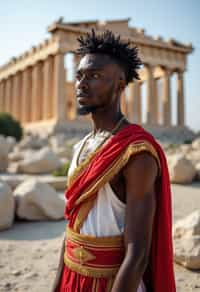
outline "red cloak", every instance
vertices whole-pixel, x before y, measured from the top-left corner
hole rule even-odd
[[[73,227],[74,223],[82,205],[89,200],[94,200],[97,195],[98,187],[97,181],[101,178],[102,174],[108,173],[109,169],[118,158],[132,145],[137,149],[137,145],[141,145],[141,143],[148,143],[158,155],[161,171],[160,177],[157,179],[156,188],[156,195],[157,205],[154,220],[150,255],[148,265],[143,278],[148,292],[176,292],[173,267],[172,229],[172,221],[171,198],[170,184],[168,170],[165,156],[162,149],[151,134],[150,134],[141,127],[137,125],[128,125],[111,138],[90,160],[79,172],[75,177],[66,192],[67,203],[65,215],[69,222],[70,227]],[[136,154],[140,151],[148,151],[145,147],[139,151],[133,151],[129,156]],[[95,190],[95,182],[97,186]]]

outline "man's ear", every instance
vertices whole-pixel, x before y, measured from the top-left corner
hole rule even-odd
[[[123,76],[121,75],[118,81],[118,88],[120,95],[124,89],[125,89],[126,85],[125,77],[123,73]]]

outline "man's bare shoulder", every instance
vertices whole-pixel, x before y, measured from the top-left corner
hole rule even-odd
[[[158,173],[158,166],[156,160],[150,153],[146,152],[143,152],[131,157],[126,165],[123,170],[123,174],[125,178],[127,186],[127,190],[128,189],[130,193],[133,193],[133,195],[142,196],[151,191],[154,186]],[[130,191],[133,190],[135,191]]]
[[[141,152],[131,157],[126,165],[124,169],[124,171],[128,171],[131,167],[131,169],[133,168],[136,170],[140,170],[148,171],[148,172],[153,169],[151,168],[157,168],[157,164],[156,159],[152,154],[146,151]]]

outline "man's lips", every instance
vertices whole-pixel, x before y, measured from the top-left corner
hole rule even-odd
[[[77,99],[78,98],[88,98],[89,97],[88,94],[79,92],[76,94]]]
[[[88,96],[84,95],[77,95],[77,99],[84,98],[88,98]]]
[[[78,103],[83,104],[84,104],[90,101],[89,97],[88,96],[88,95],[83,94],[79,94],[78,96],[77,94],[77,99]]]

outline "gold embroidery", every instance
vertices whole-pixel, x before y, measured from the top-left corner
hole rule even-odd
[[[87,263],[95,255],[91,252],[92,250],[101,251],[119,250],[119,252],[124,251],[123,235],[104,237],[95,237],[88,235],[81,234],[73,231],[70,227],[67,227],[66,234],[66,244],[68,240],[69,241],[77,246],[73,250],[73,256],[80,262],[75,262],[72,256],[65,251],[64,257],[64,261],[66,265],[72,270],[77,272],[83,275],[88,276],[99,278],[100,277],[108,277],[116,275],[121,263],[110,264],[106,265],[108,266],[95,263]]]
[[[160,169],[160,162],[156,151],[152,145],[148,142],[144,141],[136,144],[131,144],[126,148],[105,172],[98,177],[96,181],[91,184],[76,202],[76,206],[77,205],[85,200],[88,200],[82,206],[78,215],[76,219],[73,227],[76,231],[80,231],[81,226],[88,214],[93,205],[95,197],[93,200],[92,195],[94,194],[118,172],[128,161],[130,157],[144,151],[151,153],[156,159]],[[65,251],[64,257],[64,261],[67,266],[72,270],[77,272],[85,276],[96,277],[94,278],[106,277],[113,278],[109,282],[107,289],[108,292],[111,290],[113,284],[114,278],[121,264],[110,267],[103,267],[92,265],[88,266],[83,264],[88,261],[88,259],[85,252],[79,248],[75,253],[75,257],[79,259],[79,264],[70,259]],[[75,243],[82,244],[86,243],[87,245],[97,249],[104,247],[113,249],[116,248],[123,248],[123,236],[99,237],[95,237],[78,233],[71,229],[72,228],[67,227],[67,233],[66,237],[70,240]],[[81,164],[79,169],[70,179],[70,184],[74,180],[76,175],[78,176],[83,169],[100,149],[99,148],[97,152],[92,154],[88,160]],[[96,289],[96,283],[94,287]]]
[[[151,144],[145,141],[145,142],[138,144],[131,144],[126,148],[124,152],[121,153],[109,168],[102,174],[98,177],[96,181],[93,182],[77,200],[75,204],[77,205],[81,203],[83,201],[89,198],[89,197],[100,189],[106,183],[112,179],[110,178],[114,177],[114,175],[118,173],[123,166],[125,166],[129,159],[132,155],[135,155],[141,152],[146,151],[152,154],[157,160],[159,164],[159,161],[158,156],[155,150]]]
[[[93,266],[91,267],[84,265],[82,265],[73,261],[68,257],[66,253],[64,255],[64,261],[65,265],[71,269],[73,271],[77,272],[82,275],[92,277],[98,278],[105,277],[105,278],[116,275],[120,265],[117,267],[111,268],[105,267],[101,268],[99,267],[97,268]]]
[[[90,261],[96,259],[96,256],[95,256],[90,252],[83,248],[85,247],[81,246],[73,249],[73,254],[76,259],[78,259],[81,265],[87,262],[88,261]]]
[[[99,248],[97,247],[104,247],[119,248],[123,246],[124,244],[122,235],[111,236],[105,237],[96,237],[88,235],[82,234],[75,232],[68,226],[67,225],[66,234],[66,238],[75,243],[77,243],[81,245],[84,245],[86,242],[88,246]]]
[[[102,149],[102,148],[103,147],[99,148],[95,151],[89,155],[88,155],[87,159],[84,160],[80,165],[76,167],[74,171],[73,170],[72,174],[67,177],[67,186],[70,187],[75,180],[82,172],[88,165],[91,161],[94,156]]]
[[[88,163],[94,156],[98,151],[102,149],[102,148],[109,140],[112,136],[112,135],[116,133],[120,127],[123,121],[127,119],[123,116],[122,116],[120,120],[117,123],[114,128],[110,131],[109,135],[106,135],[103,140],[98,146],[94,152],[90,155],[88,157],[85,161],[84,159],[83,165],[82,163],[81,166],[77,168],[73,175],[70,177],[68,183],[70,184],[81,172],[83,167],[84,168],[87,164],[88,166]],[[88,137],[87,137],[82,145],[79,153],[77,159],[77,163],[76,163],[78,166],[78,162],[80,154],[81,153],[83,148],[84,148],[86,142],[91,135]]]
[[[80,232],[81,227],[83,223],[87,217],[89,212],[93,206],[94,202],[96,198],[90,197],[97,192],[102,186],[113,178],[115,174],[119,172],[121,168],[126,165],[130,157],[144,151],[151,153],[155,157],[159,167],[159,171],[161,170],[160,166],[160,162],[156,151],[150,143],[146,141],[142,141],[141,143],[134,144],[130,144],[117,158],[112,164],[109,169],[108,169],[89,186],[85,191],[77,200],[75,203],[77,205],[85,200],[87,200],[80,209],[78,214],[75,220],[73,228],[76,232]],[[79,166],[82,171],[86,164],[90,163],[90,157],[89,159]],[[94,153],[92,153],[91,157],[95,155],[100,149]],[[72,176],[72,180],[76,179]],[[77,171],[78,174],[78,168]]]
[[[82,224],[85,220],[89,212],[93,206],[95,197],[94,199],[90,198],[90,200],[89,200],[82,205],[75,219],[75,221],[73,225],[73,229],[77,232],[80,232],[80,229]]]
[[[79,164],[79,167],[78,165],[69,177],[68,175],[67,181],[67,185],[68,187],[72,185],[72,184],[75,180],[89,164],[95,155],[99,153],[102,149],[109,141],[111,137],[110,136],[106,142],[105,140],[105,143],[99,145],[94,152],[90,153],[84,161]]]

